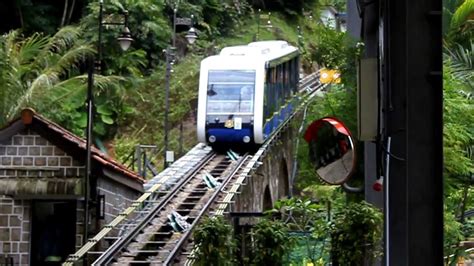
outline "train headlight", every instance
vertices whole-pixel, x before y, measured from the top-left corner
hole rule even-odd
[[[216,141],[216,137],[214,135],[210,135],[212,136],[208,136],[210,137],[208,138],[210,143],[214,143]]]
[[[248,136],[244,136],[243,139],[244,144],[245,143],[249,143],[250,141],[250,137]]]

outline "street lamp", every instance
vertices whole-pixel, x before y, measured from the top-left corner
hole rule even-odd
[[[172,46],[169,46],[164,50],[166,58],[165,91],[165,106],[164,129],[164,168],[168,167],[168,163],[174,160],[174,156],[172,151],[168,151],[168,144],[169,124],[168,120],[169,108],[169,98],[170,84],[171,72],[172,64],[174,63],[176,47],[176,25],[185,25],[190,27],[185,37],[189,44],[193,44],[196,40],[198,38],[197,34],[197,30],[193,26],[193,20],[194,18],[192,14],[190,18],[179,18],[175,15],[177,15],[177,6],[173,11],[173,25]],[[180,126],[180,145],[182,145],[182,123]]]
[[[258,41],[260,32],[260,24],[261,16],[260,18],[261,9],[258,9],[257,18],[257,32],[255,36],[254,41]]]
[[[306,52],[304,44],[304,41],[301,27],[299,26],[297,26],[297,40],[299,49],[304,53]]]
[[[87,117],[86,140],[86,160],[85,171],[84,194],[84,228],[83,244],[87,243],[89,216],[89,205],[91,166],[91,150],[93,134],[93,112],[94,107],[93,100],[94,70],[94,56],[90,56],[88,59],[88,75],[87,98],[86,102],[87,108]],[[103,0],[99,0],[99,25],[98,48],[98,61],[95,66],[100,74],[102,70],[102,33],[103,25],[117,25],[124,26],[122,33],[117,39],[122,50],[125,51],[129,48],[133,40],[131,37],[130,31],[128,27],[128,13],[126,10],[123,12],[124,22],[114,23],[109,23],[103,22]]]

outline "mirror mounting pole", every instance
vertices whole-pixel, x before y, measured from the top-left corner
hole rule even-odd
[[[364,187],[363,186],[359,187],[353,187],[351,186],[346,182],[342,184],[343,189],[347,192],[350,193],[362,193],[364,191]]]

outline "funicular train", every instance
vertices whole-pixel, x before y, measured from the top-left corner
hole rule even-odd
[[[254,147],[263,143],[286,118],[290,115],[297,104],[296,94],[299,76],[299,52],[297,48],[290,45],[285,41],[261,41],[243,45],[223,48],[219,54],[205,58],[201,63],[199,86],[197,124],[198,141],[211,145],[213,148],[242,147]]]

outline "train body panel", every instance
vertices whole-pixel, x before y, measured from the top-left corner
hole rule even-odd
[[[283,120],[287,118],[292,109],[294,104],[291,98],[296,90],[298,71],[298,52],[296,48],[288,45],[285,41],[265,41],[251,43],[247,45],[227,47],[223,49],[219,55],[211,56],[205,59],[201,63],[199,87],[197,124],[198,140],[215,146],[219,145],[226,146],[246,144],[261,144]]]

